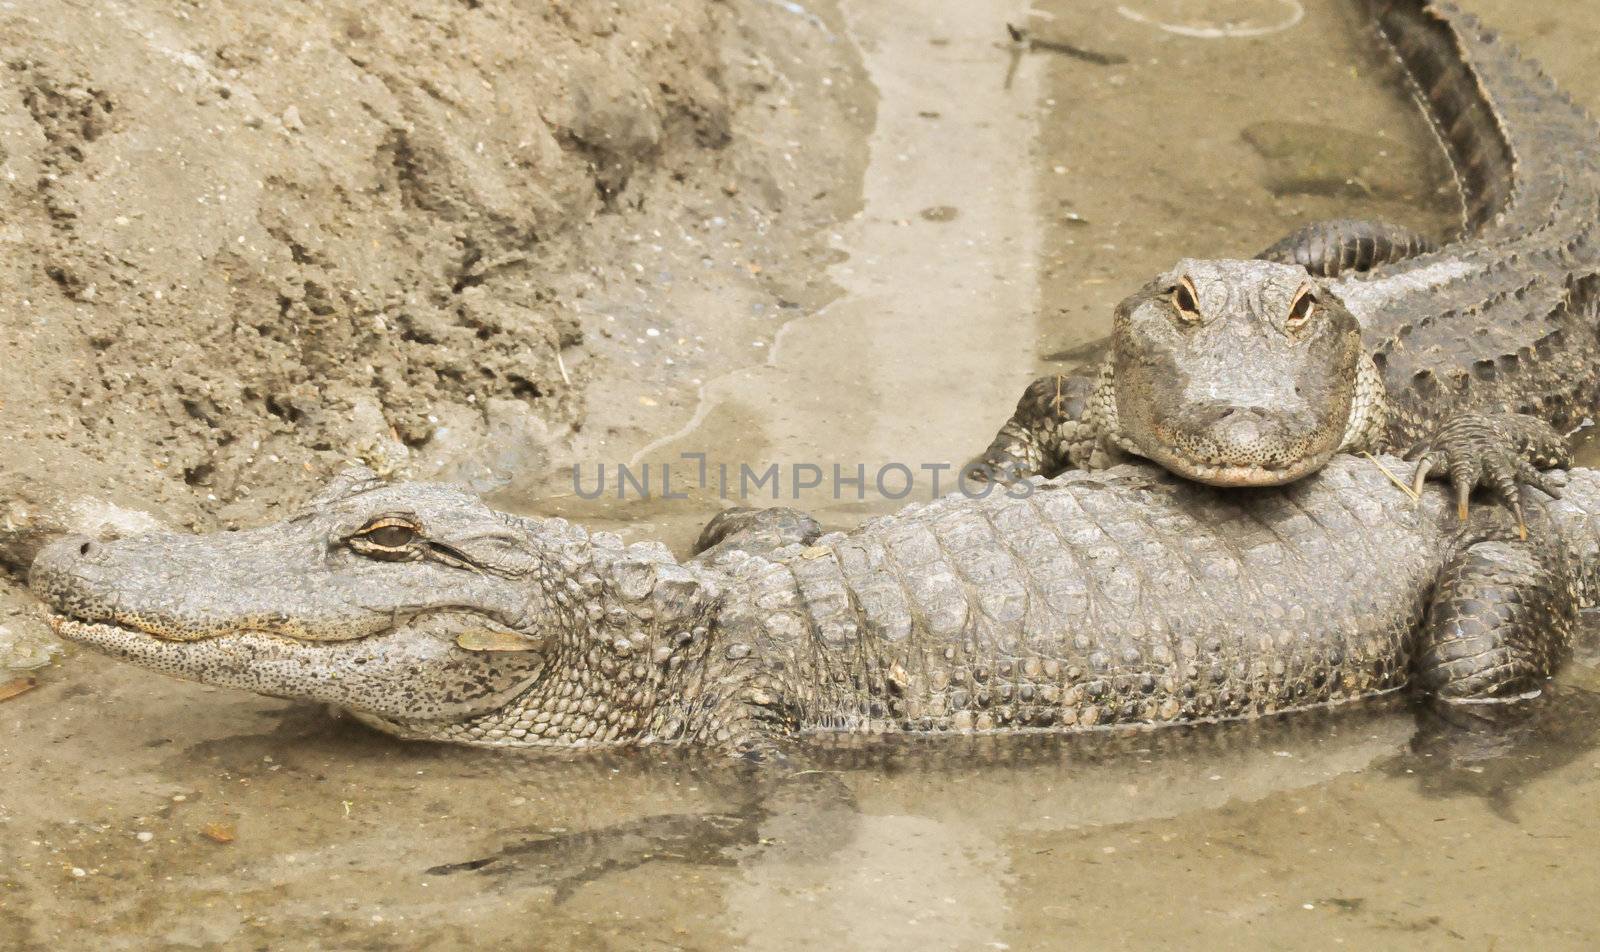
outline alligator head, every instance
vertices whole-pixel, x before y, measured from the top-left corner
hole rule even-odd
[[[1256,260],[1184,260],[1117,306],[1111,353],[1095,404],[1105,432],[1123,448],[1151,460],[1185,478],[1221,486],[1263,486],[1291,482],[1323,466],[1353,435],[1364,431],[1381,404],[1370,396],[1382,384],[1363,350],[1358,321],[1332,293],[1299,266]]]
[[[394,734],[474,743],[577,745],[620,741],[652,729],[653,699],[669,672],[700,650],[706,629],[699,625],[716,595],[657,545],[622,546],[619,540],[553,520],[522,519],[493,511],[468,492],[432,483],[383,484],[367,470],[341,474],[299,514],[266,528],[201,535],[162,534],[99,543],[79,537],[56,541],[39,552],[29,582],[54,613],[53,623],[60,636],[173,676],[275,696],[328,702]]]

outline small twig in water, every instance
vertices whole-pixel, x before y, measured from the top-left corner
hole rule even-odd
[[[1128,63],[1128,58],[1122,54],[1102,52],[1081,47],[1065,41],[1039,38],[1031,35],[1030,30],[1007,23],[1006,27],[1013,43],[1023,46],[1027,52],[1041,51],[1061,54],[1097,65],[1107,66]]]

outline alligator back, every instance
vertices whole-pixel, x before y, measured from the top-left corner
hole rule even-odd
[[[1600,370],[1600,349],[1596,345],[1596,303],[1600,288],[1600,241],[1595,232],[1600,206],[1600,128],[1534,65],[1453,5],[1415,0],[1369,0],[1374,28],[1404,66],[1418,100],[1436,130],[1461,187],[1465,227],[1463,236],[1434,253],[1334,283],[1334,288],[1360,319],[1397,409],[1393,438],[1406,441],[1426,434],[1449,410],[1516,410],[1533,413],[1564,427],[1577,424],[1594,401]]]
[[[1036,486],[1028,498],[946,499],[906,510],[777,562],[752,557],[732,571],[752,592],[729,600],[723,620],[787,671],[808,727],[826,730],[1053,729],[1235,717],[1348,700],[1395,689],[1407,681],[1408,647],[1456,528],[1434,497],[1418,509],[1371,462],[1345,457],[1316,478],[1279,491],[1211,490],[1145,468],[1121,467],[1095,474],[1071,473]]]

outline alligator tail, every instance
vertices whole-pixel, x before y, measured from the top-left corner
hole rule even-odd
[[[1463,199],[1465,237],[1523,233],[1549,222],[1551,208],[1561,201],[1564,183],[1572,176],[1560,166],[1578,161],[1595,166],[1595,149],[1580,147],[1576,156],[1564,151],[1563,146],[1592,146],[1592,123],[1534,63],[1517,55],[1508,44],[1452,4],[1423,0],[1366,0],[1378,32],[1398,58],[1453,167]],[[1529,102],[1559,101],[1557,108],[1528,109]]]

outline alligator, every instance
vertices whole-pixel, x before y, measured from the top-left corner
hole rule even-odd
[[[1528,507],[1526,539],[1506,509],[1480,506],[1464,524],[1451,515],[1445,490],[1429,485],[1417,500],[1391,481],[1398,460],[1344,455],[1307,480],[1266,490],[1213,489],[1143,464],[1037,479],[975,497],[956,493],[856,527],[754,551],[726,536],[703,555],[680,563],[658,542],[632,544],[564,521],[500,514],[460,488],[428,483],[386,484],[364,469],[345,472],[292,518],[254,530],[54,541],[39,552],[29,578],[61,637],[179,678],[336,705],[370,726],[402,737],[488,746],[573,747],[669,743],[710,746],[760,759],[803,735],[1063,731],[1232,719],[1354,701],[1411,687],[1442,702],[1504,700],[1536,691],[1568,652],[1577,614],[1600,590],[1600,472],[1573,470],[1559,499]]]
[[[1185,478],[1221,486],[1274,486],[1304,477],[1338,453],[1410,448],[1423,465],[1417,478],[1449,478],[1464,511],[1469,491],[1482,484],[1518,510],[1518,483],[1545,488],[1537,470],[1568,462],[1560,432],[1581,425],[1600,394],[1600,239],[1600,128],[1531,63],[1454,6],[1423,0],[1365,0],[1376,37],[1394,53],[1451,162],[1463,202],[1463,233],[1443,246],[1398,225],[1347,220],[1311,224],[1249,260],[1183,260],[1126,299],[1116,309],[1109,353],[1097,374],[1051,374],[1035,381],[971,472],[1003,482],[1142,456]]]

